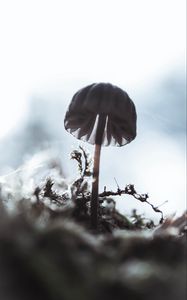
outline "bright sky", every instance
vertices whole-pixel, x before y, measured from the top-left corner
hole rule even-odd
[[[124,88],[135,98],[132,93],[138,93],[138,89],[149,90],[149,84],[161,80],[165,73],[177,65],[184,66],[186,54],[186,0],[15,0],[0,0],[0,138],[4,136],[22,120],[30,97],[39,94],[48,95],[50,89],[58,94],[59,87],[62,94],[68,95],[68,101],[77,89],[86,84],[100,81],[111,82]],[[184,157],[183,153],[173,141],[160,132],[158,136],[154,136],[152,131],[146,140],[145,133],[136,138],[137,142],[126,148],[112,154],[114,158],[117,152],[120,159],[115,161],[116,171],[111,158],[111,148],[103,150],[103,166],[101,174],[101,186],[107,182],[110,188],[116,188],[111,172],[112,169],[117,179],[124,178],[126,182],[135,182],[138,189],[142,192],[149,191],[154,203],[158,204],[167,199],[171,200],[164,210],[172,212],[179,208],[183,212],[185,194]],[[121,198],[118,205],[125,208],[127,204]],[[132,157],[137,159],[132,165]],[[124,160],[125,168],[120,162]],[[137,204],[131,201],[134,208]],[[139,155],[137,157],[137,146]],[[140,107],[142,103],[137,103]],[[119,182],[120,186],[124,182]]]
[[[0,105],[0,137],[4,136],[21,118],[29,97],[36,89],[43,90],[56,82],[62,83],[73,80],[108,81],[118,84],[124,83],[131,86],[140,85],[156,76],[173,64],[184,63],[185,51],[185,4],[186,0],[78,0],[0,0]]]

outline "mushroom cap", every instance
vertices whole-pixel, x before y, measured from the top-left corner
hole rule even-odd
[[[99,116],[105,116],[105,123],[102,144],[103,146],[113,145],[122,146],[132,141],[136,136],[136,120],[137,118],[135,106],[133,102],[125,91],[118,87],[109,83],[94,83],[79,90],[73,97],[65,116],[64,123],[65,129],[77,138],[95,145],[96,134]]]

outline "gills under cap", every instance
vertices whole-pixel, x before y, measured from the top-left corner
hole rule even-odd
[[[73,97],[65,116],[64,123],[65,129],[77,138],[92,144],[96,144],[96,133],[99,129],[98,127],[99,123],[98,121],[100,116],[104,116],[104,130],[102,136],[102,141],[101,145],[105,146],[112,145],[122,146],[132,141],[136,136],[136,122],[137,118],[135,106],[133,102],[125,91],[118,87],[109,83],[94,83],[79,90]]]

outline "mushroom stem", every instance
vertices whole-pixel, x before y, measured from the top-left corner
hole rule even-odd
[[[91,204],[91,222],[92,228],[97,228],[98,218],[98,195],[99,177],[99,171],[100,159],[101,145],[96,144],[95,147],[94,158],[93,177],[92,187]]]
[[[106,123],[106,115],[104,114],[100,114],[98,120],[97,130],[96,133],[96,137],[95,141],[96,141],[95,147],[94,158],[93,177],[92,187],[91,204],[91,224],[92,228],[97,229],[98,221],[98,196],[99,176],[100,157],[101,147]]]

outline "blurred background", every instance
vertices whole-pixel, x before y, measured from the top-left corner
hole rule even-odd
[[[70,160],[70,152],[79,146],[80,142],[65,131],[63,124],[64,115],[74,93],[85,85],[95,82],[110,82],[119,86],[127,92],[136,105],[138,118],[138,137],[130,144],[121,148],[113,147],[106,147],[102,149],[100,184],[100,192],[106,186],[108,190],[117,190],[115,178],[120,188],[132,182],[139,193],[149,193],[151,202],[156,206],[168,201],[161,208],[165,214],[180,213],[186,209],[186,77],[185,63],[186,43],[186,0],[179,0],[69,0],[16,0],[1,0],[0,5],[0,39],[1,43],[0,54],[0,176],[6,176],[28,161],[32,156],[40,151],[53,155],[61,162],[64,175],[70,181],[78,176],[76,163]],[[122,196],[116,199],[118,208],[123,212],[136,208],[147,216],[153,214],[150,208],[129,197]],[[87,144],[81,144],[92,153],[94,148]]]

